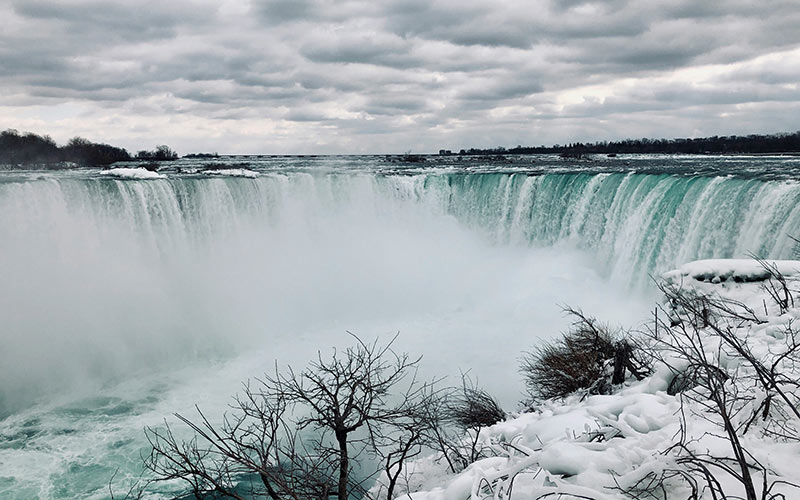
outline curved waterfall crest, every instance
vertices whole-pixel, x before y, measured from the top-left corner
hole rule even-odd
[[[300,172],[266,174],[255,178],[201,178],[188,176],[144,181],[50,177],[34,181],[0,184],[0,208],[5,215],[4,233],[11,239],[21,232],[30,235],[71,218],[87,238],[101,239],[111,231],[129,231],[143,252],[173,255],[184,245],[197,245],[214,238],[236,238],[242,231],[294,225],[319,226],[328,213],[355,214],[370,210],[377,217],[390,219],[409,206],[437,215],[449,215],[497,243],[542,246],[569,244],[595,255],[602,272],[624,281],[640,284],[643,278],[694,259],[738,257],[754,254],[771,258],[790,258],[794,248],[792,237],[800,232],[800,186],[797,182],[717,177],[693,177],[662,174],[611,173],[563,173],[535,175],[520,173],[429,173],[402,175],[351,173],[316,175]],[[58,233],[38,236],[48,239],[58,238]]]

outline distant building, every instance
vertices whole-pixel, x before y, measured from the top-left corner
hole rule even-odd
[[[450,150],[440,149],[438,154],[441,155],[452,155],[452,151]]]

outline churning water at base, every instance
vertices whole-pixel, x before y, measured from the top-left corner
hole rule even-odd
[[[523,389],[515,370],[519,354],[567,327],[559,305],[568,304],[610,321],[632,324],[646,317],[652,295],[647,276],[691,259],[741,256],[751,252],[770,257],[790,257],[800,225],[800,187],[791,180],[693,175],[685,171],[587,171],[584,167],[548,173],[514,165],[497,168],[462,168],[452,165],[412,169],[386,169],[371,159],[323,159],[299,166],[295,160],[271,160],[251,165],[256,177],[209,176],[185,171],[201,165],[189,163],[153,181],[117,179],[90,171],[0,175],[0,341],[0,498],[107,498],[107,483],[118,467],[123,478],[139,471],[144,425],[158,425],[164,416],[200,404],[211,415],[220,415],[241,382],[278,364],[302,366],[317,352],[351,344],[346,329],[368,339],[401,333],[396,347],[423,356],[423,375],[456,377],[466,369],[512,410]]]

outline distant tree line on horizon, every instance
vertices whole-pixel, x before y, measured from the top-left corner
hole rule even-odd
[[[158,145],[154,151],[142,150],[137,152],[136,159],[150,161],[169,161],[178,159],[178,154],[168,146],[164,145]]]
[[[646,153],[657,154],[715,154],[800,152],[800,131],[797,132],[767,135],[725,136],[698,138],[654,139],[645,138],[616,141],[602,141],[591,143],[576,142],[563,145],[557,144],[550,146],[518,146],[508,149],[503,147],[484,149],[473,148],[460,150],[459,154],[538,154],[557,153],[573,155],[590,154]]]
[[[8,129],[0,133],[0,164],[26,166],[45,166],[49,168],[64,168],[72,164],[80,166],[105,166],[122,161],[140,160],[149,161],[165,161],[177,159],[179,155],[166,145],[157,146],[153,151],[143,150],[138,152],[134,158],[126,149],[100,143],[95,143],[81,137],[75,137],[69,140],[66,145],[60,146],[48,135],[43,136],[29,132],[21,133],[16,130]]]
[[[732,154],[751,153],[755,154],[800,152],[800,131],[796,132],[768,135],[718,136],[702,138],[654,139],[647,138],[587,143],[578,142],[548,146],[518,146],[508,149],[501,147],[484,149],[474,148],[460,150],[460,155],[557,154],[580,157],[585,154],[623,154],[627,153],[658,154]],[[180,156],[168,146],[161,145],[152,150],[140,150],[133,156],[125,149],[101,143],[95,143],[81,137],[71,138],[65,146],[60,146],[49,136],[8,129],[0,133],[0,165],[21,166],[44,166],[48,168],[67,168],[72,165],[85,166],[107,166],[116,162],[138,160],[153,162],[175,160]],[[211,158],[219,155],[206,153],[186,155],[190,158]],[[440,150],[440,154],[453,154],[448,150]]]

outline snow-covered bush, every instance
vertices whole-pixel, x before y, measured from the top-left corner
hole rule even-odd
[[[661,320],[657,318],[649,334],[657,359],[675,375],[667,391],[680,399],[683,416],[677,441],[663,452],[664,463],[669,465],[644,476],[625,491],[637,498],[687,485],[699,499],[707,492],[714,498],[728,498],[735,492],[748,500],[785,499],[783,491],[788,482],[775,478],[776,474],[755,450],[751,435],[784,443],[799,443],[800,399],[796,368],[800,362],[800,333],[791,319],[781,320],[785,327],[767,343],[753,334],[770,323],[770,307],[778,318],[785,316],[795,303],[786,278],[776,264],[758,260],[765,272],[763,277],[741,276],[734,283],[750,282],[749,288],[761,291],[764,314],[760,314],[747,302],[717,293],[720,288],[701,285],[686,287],[682,281],[668,278],[660,287],[668,306]],[[700,420],[712,430],[700,438],[692,428]],[[724,281],[716,276],[710,282],[720,286]],[[712,450],[708,447],[712,439],[718,441]],[[763,296],[764,292],[772,299],[770,305]]]

